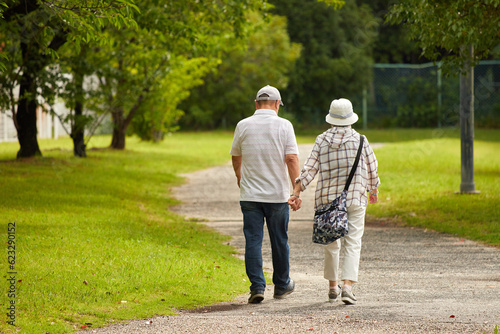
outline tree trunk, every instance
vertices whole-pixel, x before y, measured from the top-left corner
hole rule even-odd
[[[77,157],[87,157],[86,152],[86,146],[84,140],[83,131],[80,135],[80,133],[72,137],[74,148],[74,156]]]
[[[122,128],[114,128],[113,133],[111,145],[111,148],[120,150],[124,150],[125,148],[125,138],[126,130]]]
[[[111,148],[121,150],[125,149],[125,139],[128,123],[127,125],[125,121],[123,115],[123,109],[119,109],[112,112],[112,119],[114,124],[112,137]]]
[[[73,141],[74,147],[74,157],[87,157],[86,152],[86,146],[84,140],[84,128],[85,124],[82,122],[83,110],[83,102],[77,101],[75,107],[75,118],[72,130],[71,136]]]
[[[23,158],[37,156],[42,156],[37,139],[36,109],[38,108],[35,100],[24,98],[19,101],[16,115],[18,142],[19,140],[20,148],[17,154],[17,158]],[[20,90],[21,94],[27,89],[21,84]]]
[[[121,150],[125,149],[125,140],[126,134],[128,127],[140,106],[144,98],[144,94],[140,94],[138,98],[136,103],[130,110],[126,117],[124,117],[124,112],[122,107],[117,108],[112,114],[112,119],[114,126],[112,139],[111,148]],[[149,91],[146,88],[144,91],[145,92]]]
[[[37,139],[37,117],[36,113],[37,107],[36,99],[37,87],[35,81],[35,77],[38,72],[38,67],[31,62],[28,61],[26,66],[23,70],[23,73],[20,85],[18,108],[16,115],[16,119],[18,139],[20,145],[20,149],[17,153],[17,158],[33,157],[34,156],[42,156]],[[27,52],[28,46],[21,42],[21,46],[23,57],[27,57]]]
[[[45,55],[40,53],[40,47],[31,42],[20,42],[22,57],[25,63],[22,67],[22,75],[20,85],[19,98],[17,112],[15,116],[15,121],[20,149],[17,154],[17,158],[21,158],[37,156],[42,156],[37,139],[37,117],[36,113],[38,105],[36,101],[37,93],[37,86],[36,81],[37,77],[47,64],[50,59]],[[27,15],[39,8],[38,1],[32,0],[23,0],[20,4],[6,12],[4,17],[8,21],[17,15]],[[47,47],[55,51],[66,42],[66,31],[59,31],[53,38]],[[37,25],[33,25],[33,29],[38,29]]]
[[[86,146],[84,141],[85,121],[83,114],[83,102],[84,98],[83,93],[83,75],[73,72],[74,77],[76,93],[75,110],[74,119],[72,128],[71,132],[71,136],[73,140],[74,148],[74,157],[87,157],[86,152]]]
[[[477,193],[475,189],[474,176],[473,143],[474,145],[474,70],[469,61],[464,73],[460,75],[460,117],[461,139],[461,176],[460,193]],[[473,47],[471,46],[467,48],[470,57],[473,55]]]

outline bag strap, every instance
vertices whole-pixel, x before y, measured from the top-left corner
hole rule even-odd
[[[361,153],[363,147],[364,137],[362,134],[360,137],[360,143],[358,148],[356,157],[355,161],[351,170],[347,181],[345,186],[344,191],[347,191],[353,178],[359,162]]]

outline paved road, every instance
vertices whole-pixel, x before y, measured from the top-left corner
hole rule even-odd
[[[500,326],[500,250],[455,237],[417,229],[399,227],[382,220],[368,219],[363,242],[359,282],[354,289],[359,303],[353,307],[327,301],[327,282],[323,277],[323,247],[311,243],[314,186],[303,194],[303,209],[291,214],[289,233],[292,278],[296,281],[296,291],[283,301],[272,299],[273,285],[267,288],[263,304],[247,305],[247,295],[240,296],[232,302],[194,310],[179,310],[179,316],[169,316],[131,322],[92,331],[98,333],[288,333],[492,333],[496,324]],[[238,201],[238,191],[232,167],[229,164],[186,175],[187,183],[173,190],[175,196],[184,203],[173,210],[187,217],[207,219],[206,224],[221,232],[233,236],[231,244],[239,250],[244,248],[241,217]],[[269,242],[266,237],[263,249],[264,263],[268,270],[272,270]],[[301,162],[310,150],[311,145],[301,145]]]

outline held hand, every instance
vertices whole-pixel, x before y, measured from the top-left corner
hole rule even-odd
[[[298,198],[300,197],[291,196],[288,201],[288,203],[294,212],[300,209],[301,207],[302,199]]]
[[[378,202],[378,195],[375,195],[369,194],[369,202],[370,204],[374,204]]]

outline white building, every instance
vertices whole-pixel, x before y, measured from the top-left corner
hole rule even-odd
[[[39,107],[37,109],[37,122],[38,138],[52,138],[56,139],[61,136],[65,136],[67,135],[58,117],[43,111],[43,108]],[[0,142],[8,142],[17,141],[17,132],[13,121],[11,112],[7,111],[8,112],[0,112]],[[66,107],[65,109],[64,103],[57,103],[54,107],[54,109],[59,115],[68,113]]]

